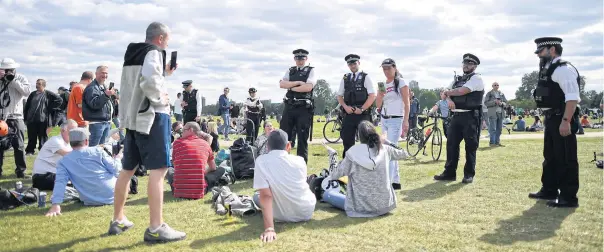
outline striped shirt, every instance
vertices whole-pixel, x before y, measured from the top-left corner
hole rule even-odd
[[[208,161],[214,161],[213,153],[209,144],[204,140],[193,135],[180,138],[174,141],[173,146],[174,176],[173,184],[174,190],[174,196],[178,198],[199,199],[204,197],[204,193],[207,186],[205,179],[205,171]]]

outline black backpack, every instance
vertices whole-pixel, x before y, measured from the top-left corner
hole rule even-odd
[[[255,160],[255,153],[254,148],[247,143],[243,138],[238,138],[233,144],[230,148],[230,152],[231,164],[232,170],[236,179],[244,179],[253,178],[254,174]]]
[[[16,191],[4,189],[0,189],[0,210],[9,210],[24,205],[32,205],[37,203],[39,198],[39,189],[31,187],[33,188],[24,188],[22,194]]]

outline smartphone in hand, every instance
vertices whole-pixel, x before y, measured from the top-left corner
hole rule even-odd
[[[176,68],[177,60],[177,51],[173,51],[171,54],[170,67],[171,70],[174,70]]]
[[[380,92],[384,92],[385,94],[386,90],[385,86],[383,82],[378,82],[378,91]]]
[[[114,82],[110,82],[109,87],[109,88],[107,89],[112,90],[114,86]]]

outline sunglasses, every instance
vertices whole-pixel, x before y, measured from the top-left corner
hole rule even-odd
[[[462,61],[463,65],[467,65],[472,66],[476,65],[476,63],[472,61],[463,61],[463,63]]]
[[[297,60],[306,60],[306,57],[304,56],[295,56],[294,59]]]

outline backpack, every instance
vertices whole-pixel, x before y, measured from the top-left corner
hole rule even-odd
[[[9,210],[24,205],[28,205],[37,204],[39,197],[39,189],[31,187],[33,188],[26,188],[21,192],[10,190],[4,189],[0,189],[0,210]]]
[[[247,143],[243,138],[238,138],[229,149],[230,151],[230,157],[232,170],[236,179],[246,179],[254,177],[255,157],[255,152],[254,148]]]

